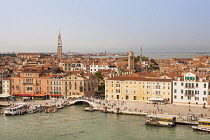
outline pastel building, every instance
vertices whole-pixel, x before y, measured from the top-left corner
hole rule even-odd
[[[172,81],[173,80],[168,77],[151,78],[139,77],[120,76],[116,77],[110,78],[105,81],[105,95],[106,99],[120,99],[131,100],[148,101],[151,99],[161,99],[168,103],[172,103],[173,102],[172,97]]]
[[[209,104],[208,101],[210,100],[209,86],[209,82],[207,79],[207,77],[199,76],[198,74],[189,72],[190,73],[187,73],[181,77],[179,77],[174,81],[173,82],[173,97],[174,103],[194,104],[199,104],[204,105]]]
[[[98,91],[98,79],[96,78],[91,74],[85,74],[73,72],[62,78],[62,95],[67,98],[70,97],[76,97],[89,96],[89,97],[94,95],[95,91]]]
[[[35,69],[25,69],[18,75],[11,77],[11,91],[12,95],[17,96],[38,96],[43,97],[50,98],[50,80],[49,75],[44,75],[43,70]]]

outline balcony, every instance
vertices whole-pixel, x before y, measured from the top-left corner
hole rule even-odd
[[[192,89],[196,88],[194,86],[190,86],[189,88],[189,86],[185,86],[185,88]]]
[[[34,83],[23,83],[23,85],[34,85]]]
[[[185,96],[195,96],[195,94],[193,93],[185,93]]]

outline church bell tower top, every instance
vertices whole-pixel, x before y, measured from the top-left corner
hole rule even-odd
[[[59,29],[58,40],[58,46],[61,46],[62,44],[60,31]]]

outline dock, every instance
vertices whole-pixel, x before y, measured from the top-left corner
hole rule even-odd
[[[93,107],[95,108],[87,107],[83,110],[85,111],[89,111],[91,112],[96,111],[100,111],[104,113],[111,113],[118,114],[131,115],[144,116],[146,117],[147,115],[151,115],[150,113],[146,112],[131,112],[127,110],[123,111],[119,111],[112,109],[101,108]],[[188,119],[186,119],[186,116],[181,116],[169,115],[165,113],[166,114],[155,114],[161,116],[161,115],[166,116],[172,116],[176,117],[176,124],[185,125],[198,125],[198,121],[196,120],[197,121],[192,121]]]

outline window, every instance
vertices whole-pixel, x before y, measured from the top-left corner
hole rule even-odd
[[[126,89],[126,93],[128,94],[129,93],[129,89]]]
[[[129,96],[127,94],[126,96],[126,100],[129,100]]]
[[[196,87],[198,87],[198,83],[196,83]]]
[[[206,88],[206,84],[204,84],[204,88]]]
[[[120,83],[118,81],[116,84],[116,87],[120,87]]]
[[[119,99],[119,95],[117,95],[117,99]]]
[[[195,97],[195,100],[199,100],[199,97]]]
[[[207,101],[207,97],[203,97],[203,101]]]
[[[176,81],[175,83],[174,81],[174,85],[177,85]]]
[[[120,89],[116,89],[116,93],[120,93]]]
[[[134,96],[133,100],[136,100],[136,96]]]
[[[181,83],[181,87],[182,86],[185,84]]]
[[[32,91],[32,86],[27,86],[26,89],[27,93],[28,92]]]
[[[183,93],[183,90],[181,90],[181,93]]]
[[[177,93],[177,91],[178,90],[174,89],[174,93]]]
[[[188,87],[188,83],[185,83],[185,87]]]
[[[204,91],[204,95],[206,95],[206,91]]]
[[[178,96],[174,95],[174,99],[178,98],[176,97]]]
[[[183,99],[183,96],[181,96],[181,99]]]

